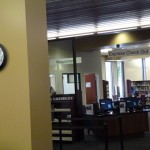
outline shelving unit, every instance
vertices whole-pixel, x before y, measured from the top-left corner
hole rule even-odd
[[[60,139],[60,129],[62,126],[63,129],[61,131],[62,137],[62,141],[65,142],[74,142],[79,140],[79,130],[75,129],[72,129],[73,126],[78,124],[74,121],[74,122],[70,119],[75,116],[76,116],[77,112],[77,110],[75,108],[75,95],[73,94],[58,94],[54,96],[53,95],[51,102],[52,112],[51,110],[52,116],[52,129],[53,141],[59,141]],[[61,123],[61,127],[60,127],[59,117],[60,119],[61,117]]]
[[[131,96],[132,95],[131,90],[132,83],[133,84],[135,84],[137,89],[138,95],[138,97],[141,97],[141,95],[144,95],[146,99],[146,102],[149,103],[150,101],[150,80],[142,81],[135,81],[127,80],[127,86],[128,96]]]
[[[104,99],[110,98],[109,97],[109,82],[105,80],[103,80],[103,93]]]

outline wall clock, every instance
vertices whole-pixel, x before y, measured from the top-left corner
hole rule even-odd
[[[6,50],[3,45],[0,44],[0,70],[2,70],[6,64],[7,56]]]

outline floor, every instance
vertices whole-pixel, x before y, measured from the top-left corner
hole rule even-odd
[[[88,135],[87,133],[84,140],[76,143],[63,143],[62,148],[62,150],[105,150],[104,141],[101,139],[97,138],[93,135]],[[145,135],[141,135],[129,137],[124,137],[123,144],[123,150],[150,150],[150,133],[146,133]],[[120,141],[119,137],[114,139],[109,139],[109,141],[108,150],[121,150]],[[60,146],[59,143],[55,143],[55,141],[53,145],[53,150],[60,150]]]

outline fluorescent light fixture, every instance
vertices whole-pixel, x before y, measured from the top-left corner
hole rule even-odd
[[[53,40],[57,38],[58,37],[58,33],[57,32],[53,30],[54,31],[47,31],[47,39],[49,40]]]
[[[55,40],[57,38],[55,37],[51,37],[47,38],[47,40]]]
[[[58,33],[55,31],[47,31],[47,37],[53,37],[58,36]]]
[[[145,26],[141,26],[141,28],[150,28],[150,25],[143,25]]]
[[[99,50],[103,53],[109,53],[107,52],[112,51],[112,48],[108,48],[110,49],[107,48],[105,49],[104,49]]]
[[[59,39],[72,37],[76,37],[89,35],[93,35],[95,33],[93,32],[91,33],[89,33],[77,34],[72,35],[60,36]]]
[[[132,27],[128,28],[124,28],[116,29],[108,30],[98,31],[97,34],[110,33],[114,32],[112,33],[116,32],[119,32],[127,30],[130,30],[137,29],[137,27]]]
[[[95,32],[95,28],[94,24],[82,24],[84,25],[76,26],[78,25],[74,26],[73,26],[65,28],[61,28],[59,32],[59,36],[58,34],[59,37],[62,36],[60,37],[65,36],[69,36],[73,35],[86,34],[90,33]]]

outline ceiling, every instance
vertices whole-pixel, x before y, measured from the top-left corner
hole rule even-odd
[[[114,32],[118,29],[123,30],[137,30],[137,29],[145,27],[150,26],[150,0],[73,0],[46,0],[47,18],[47,22],[48,38],[50,39],[71,36],[69,37],[74,37],[77,35],[82,34],[101,34],[105,33]]]

